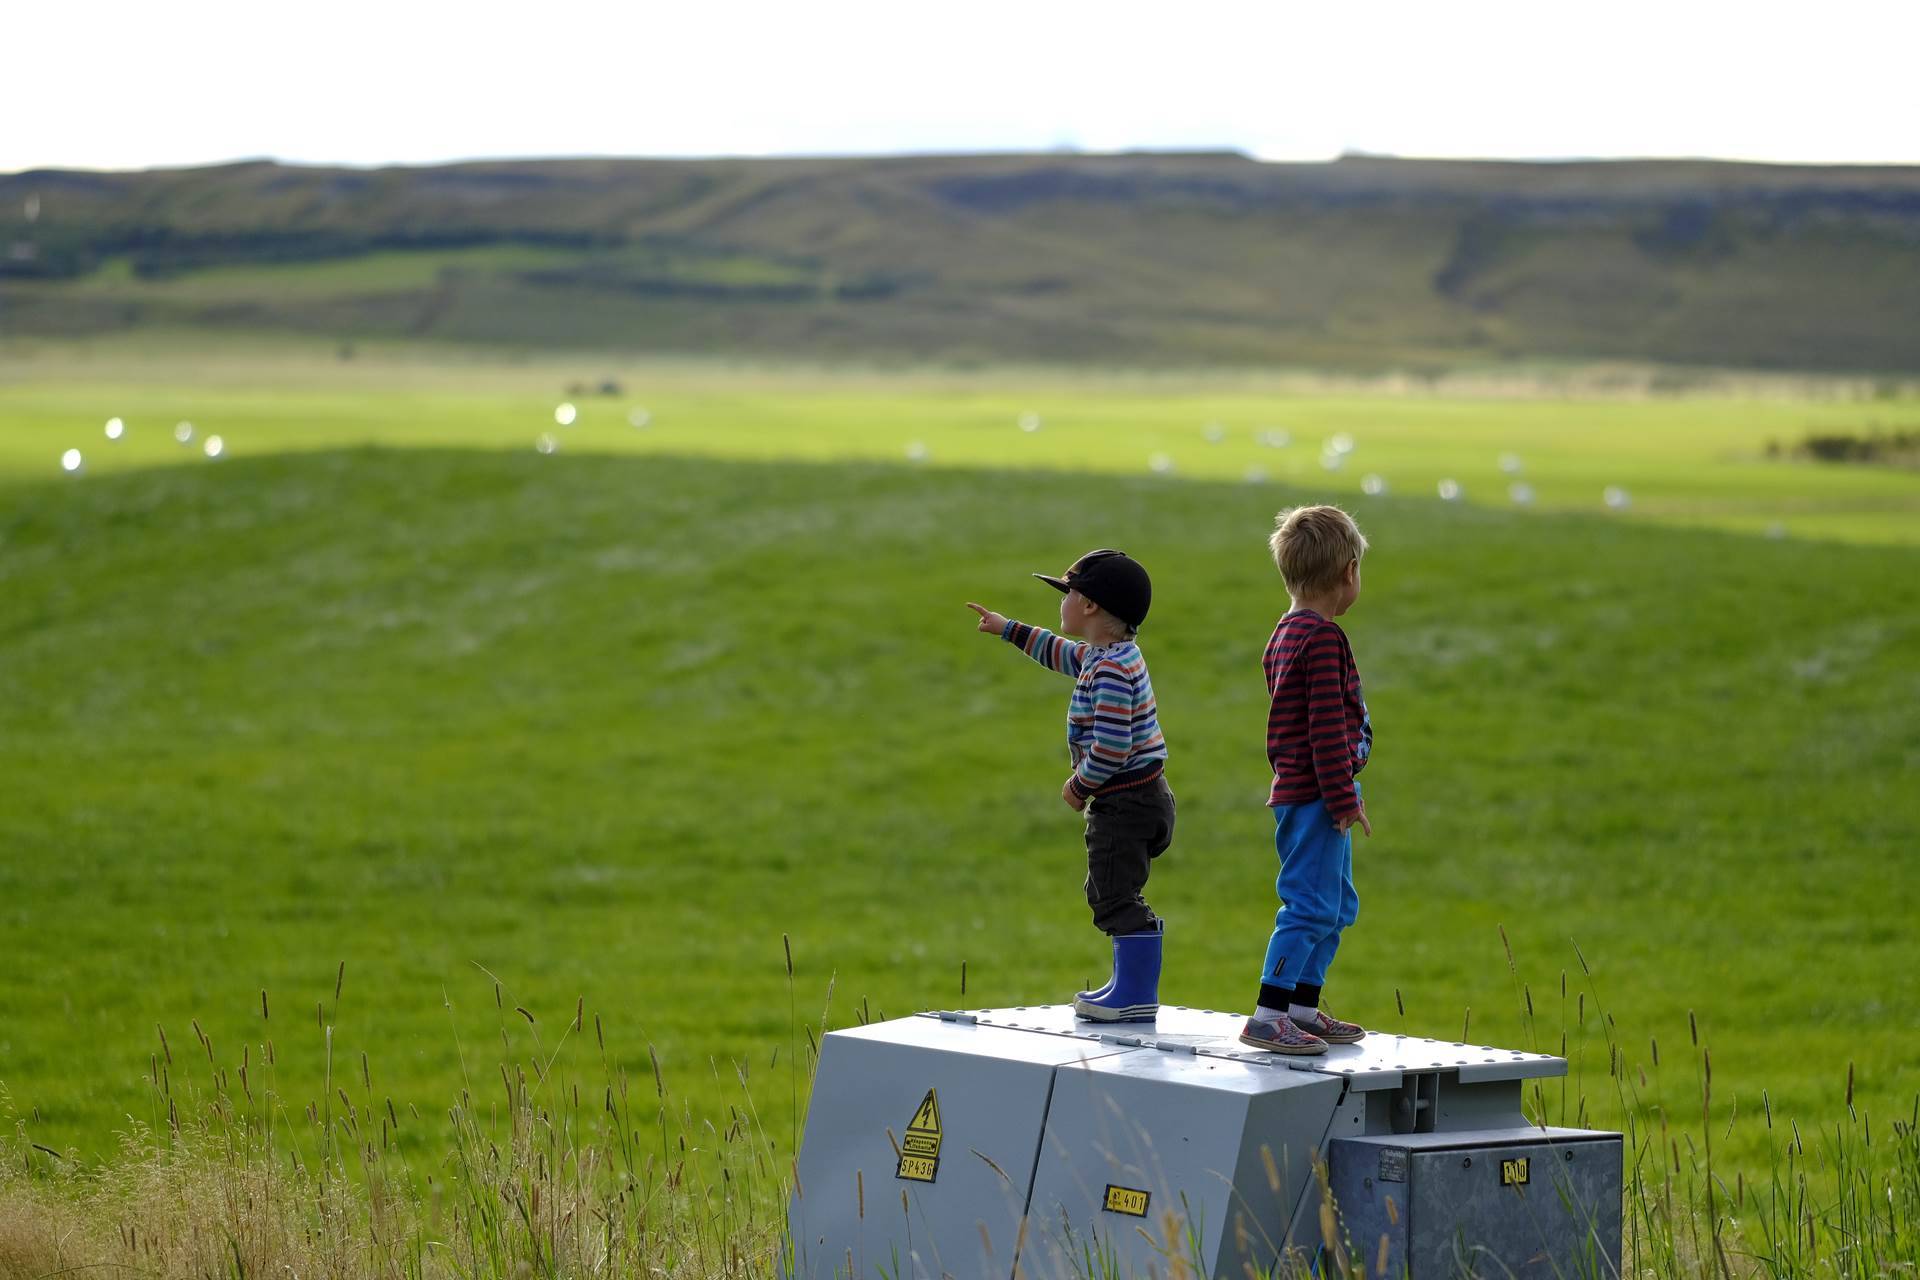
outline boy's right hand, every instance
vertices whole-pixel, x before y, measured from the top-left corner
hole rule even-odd
[[[1362,800],[1356,814],[1335,821],[1336,829],[1342,834],[1346,834],[1357,822],[1366,836],[1371,837],[1371,827]]]
[[[980,632],[993,634],[997,636],[1004,632],[1007,622],[1007,618],[977,603],[968,602],[966,606],[980,616],[977,628]]]

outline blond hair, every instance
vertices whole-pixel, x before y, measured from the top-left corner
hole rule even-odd
[[[1368,542],[1348,513],[1334,505],[1318,505],[1283,510],[1276,515],[1276,530],[1268,539],[1273,558],[1289,591],[1294,594],[1312,594],[1330,590],[1339,583],[1349,562],[1357,561],[1367,549]]]

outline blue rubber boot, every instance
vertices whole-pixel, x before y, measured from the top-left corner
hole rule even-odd
[[[1161,971],[1164,924],[1162,920],[1154,930],[1114,937],[1114,978],[1105,990],[1075,999],[1075,1015],[1082,1019],[1105,1022],[1146,1022],[1155,1020],[1158,1008],[1158,983]]]
[[[1097,1001],[1106,996],[1112,989],[1115,979],[1112,975],[1118,973],[1120,945],[1117,937],[1111,939],[1113,959],[1109,977],[1105,984],[1097,988],[1078,992],[1074,1002],[1076,1009],[1082,1002]]]

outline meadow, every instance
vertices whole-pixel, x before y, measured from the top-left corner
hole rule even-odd
[[[1363,906],[1327,992],[1341,1015],[1400,1030],[1570,1053],[1567,1121],[1618,1123],[1608,1067],[1651,1072],[1641,1113],[1699,1105],[1700,1046],[1712,1049],[1714,1144],[1728,1168],[1764,1169],[1770,1115],[1814,1128],[1846,1111],[1905,1118],[1920,1089],[1914,833],[1920,830],[1920,476],[1767,460],[1766,441],[1898,420],[1912,403],[1801,396],[1422,394],[1366,387],[1010,372],[1006,377],[684,365],[319,363],[264,354],[146,359],[76,349],[9,363],[0,390],[0,919],[0,1100],[25,1138],[83,1165],[110,1157],[119,1131],[168,1122],[158,1078],[232,1071],[273,1042],[277,1092],[298,1111],[344,1073],[395,1104],[400,1141],[427,1159],[442,1149],[449,1100],[499,1086],[496,1065],[602,1037],[613,1072],[661,1080],[695,1127],[749,1101],[774,1151],[788,1152],[802,1114],[808,1037],[856,1018],[1060,1000],[1103,963],[1081,899],[1077,819],[1057,800],[1063,684],[972,629],[965,599],[1044,621],[1056,598],[1029,578],[1094,545],[1123,545],[1155,572],[1155,612],[1143,634],[1171,743],[1181,829],[1149,892],[1169,921],[1167,1002],[1241,1008],[1273,911],[1258,652],[1284,599],[1262,545],[1277,507],[1330,497],[1353,508],[1375,545],[1350,627],[1379,736],[1366,783],[1376,833],[1357,850]],[[1500,454],[1516,453],[1536,502],[1514,508]],[[1354,437],[1338,471],[1320,465],[1325,440]],[[610,375],[620,395],[570,394]]]
[[[1522,485],[1530,512],[1608,513],[1670,525],[1815,539],[1920,545],[1920,484],[1911,469],[1795,463],[1791,451],[1810,436],[1909,430],[1920,424],[1920,387],[1881,381],[1586,364],[1510,363],[1428,377],[1021,367],[899,368],[472,352],[377,343],[337,350],[264,335],[212,344],[201,334],[76,342],[0,341],[0,478],[58,477],[64,451],[77,448],[88,473],[201,460],[207,436],[219,435],[227,457],[368,445],[533,450],[545,436],[555,451],[826,462],[860,460],[951,467],[1061,471],[1269,484],[1357,500],[1370,476],[1384,495],[1433,498],[1449,479],[1464,503],[1511,510]],[[196,428],[187,448],[172,437],[182,420]],[[127,425],[117,443],[102,434],[112,417]],[[1608,489],[1624,491],[1625,508],[1606,506]],[[562,404],[575,410],[568,426],[555,420]]]

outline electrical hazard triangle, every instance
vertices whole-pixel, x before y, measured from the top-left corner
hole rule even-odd
[[[899,1159],[895,1177],[900,1179],[931,1183],[936,1180],[942,1139],[941,1119],[936,1090],[930,1088],[909,1121],[903,1140],[898,1143]]]

